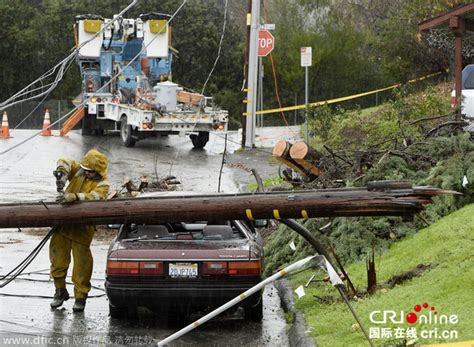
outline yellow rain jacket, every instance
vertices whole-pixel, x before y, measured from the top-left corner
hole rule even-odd
[[[72,253],[74,260],[72,275],[72,280],[74,284],[74,294],[76,299],[86,299],[91,287],[90,281],[93,268],[93,259],[90,247],[95,230],[95,226],[69,226],[58,229],[54,234],[50,242],[51,277],[52,275],[56,288],[66,288],[66,283],[65,279],[68,271]],[[66,173],[70,182],[65,192],[77,194],[78,200],[93,200],[106,199],[109,188],[109,183],[107,179],[107,157],[95,149],[89,151],[79,163],[73,160],[66,160],[62,159],[58,160],[57,169]],[[94,179],[88,179],[85,175],[83,167],[95,171],[101,176]]]
[[[84,156],[80,163],[72,160],[59,159],[57,163],[58,169],[65,172],[68,176],[69,183],[64,192],[71,193],[76,193],[78,200],[95,200],[106,199],[109,191],[109,182],[107,176],[107,157],[103,154],[93,148]],[[87,246],[91,244],[95,230],[95,226],[69,226],[61,228],[57,232],[71,240]],[[101,176],[95,179],[87,179],[81,166],[88,169],[96,171]]]

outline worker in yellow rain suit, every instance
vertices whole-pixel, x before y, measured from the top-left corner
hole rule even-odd
[[[51,276],[54,280],[56,291],[50,307],[55,308],[61,306],[69,297],[65,281],[71,258],[71,250],[74,260],[72,279],[74,286],[75,302],[73,308],[73,312],[80,312],[84,310],[87,296],[91,288],[90,280],[92,275],[93,261],[90,246],[95,230],[95,226],[69,226],[59,228],[53,235],[50,244]],[[58,191],[62,190],[68,180],[69,182],[64,193],[59,195],[56,201],[65,204],[83,200],[95,200],[106,199],[109,189],[109,183],[107,177],[107,156],[92,148],[83,158],[80,163],[73,160],[60,159],[57,163],[57,168],[54,174],[56,176]]]

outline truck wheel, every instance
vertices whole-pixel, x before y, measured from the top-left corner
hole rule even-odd
[[[136,139],[132,137],[133,131],[132,126],[128,124],[127,123],[127,117],[123,116],[121,119],[120,133],[123,144],[127,147],[132,147],[136,144]]]
[[[207,143],[209,140],[209,133],[207,132],[199,132],[198,136],[194,134],[190,135],[191,140],[193,144],[194,148],[200,149],[204,148]]]
[[[82,123],[81,134],[86,136],[93,135],[93,130],[95,121],[94,117],[96,116],[92,115],[89,115],[87,112],[82,120]]]

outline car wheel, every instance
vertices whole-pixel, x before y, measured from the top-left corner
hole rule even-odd
[[[95,124],[95,115],[91,115],[86,112],[88,111],[85,111],[85,114],[82,120],[81,135],[90,136],[88,135],[93,135],[93,131]]]
[[[245,320],[254,322],[258,323],[262,321],[263,315],[263,301],[261,298],[259,302],[256,306],[249,306],[244,308],[244,314]]]

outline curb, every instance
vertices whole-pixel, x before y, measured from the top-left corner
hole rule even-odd
[[[288,335],[289,345],[291,347],[298,347],[302,346],[307,347],[316,347],[316,344],[312,337],[306,334],[307,328],[306,330],[304,315],[303,313],[295,310],[294,306],[293,291],[291,287],[286,279],[281,279],[274,282],[274,285],[280,297],[282,309],[286,312],[294,312],[294,319],[287,334]]]

